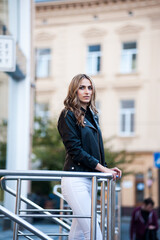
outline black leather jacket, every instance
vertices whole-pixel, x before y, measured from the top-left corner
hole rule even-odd
[[[96,115],[90,110],[93,116],[93,120],[94,120],[97,127],[96,129],[85,117],[84,120],[85,128],[77,124],[77,120],[74,115],[73,111],[68,110],[66,115],[66,110],[63,110],[60,115],[58,122],[58,129],[66,149],[66,155],[64,167],[64,170],[73,171],[86,171],[84,172],[96,171],[95,168],[98,163],[101,163],[105,167],[104,152],[102,137],[98,122],[98,116]]]

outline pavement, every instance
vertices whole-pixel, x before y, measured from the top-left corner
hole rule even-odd
[[[33,226],[37,227],[39,229],[44,232],[49,233],[57,233],[59,232],[59,228],[58,225],[55,224],[46,220],[45,221],[41,221],[33,223]],[[129,233],[130,217],[122,217],[121,228],[121,240],[129,240]],[[13,230],[9,230],[3,231],[2,228],[2,222],[0,222],[0,240],[13,240]],[[160,240],[160,230],[159,228],[158,234],[159,240]],[[57,240],[58,240],[58,237],[52,237],[52,239]],[[30,237],[33,239],[38,239],[40,238],[34,237]],[[67,240],[67,237],[63,237],[63,240]],[[22,237],[18,239],[23,239]],[[158,222],[160,223],[160,221]],[[160,224],[158,225],[160,226]]]

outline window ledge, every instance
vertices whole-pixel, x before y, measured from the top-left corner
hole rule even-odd
[[[135,72],[125,73],[118,73],[117,72],[116,77],[128,77],[126,78],[131,77],[136,77],[140,75],[140,73],[136,71]]]
[[[138,73],[134,73],[130,74],[117,74],[116,73],[115,78],[113,82],[113,87],[116,88],[138,88],[142,86],[143,82],[143,80],[139,78],[140,74]]]
[[[36,77],[36,81],[50,81],[54,79],[51,77],[46,77],[40,78],[42,77],[38,78],[40,77]]]
[[[88,75],[96,79],[97,78],[103,78],[104,76],[104,74],[100,73],[96,73],[98,74],[90,74]]]
[[[131,135],[123,135],[119,134],[118,133],[117,138],[126,140],[127,139],[131,139],[139,137],[135,134]]]

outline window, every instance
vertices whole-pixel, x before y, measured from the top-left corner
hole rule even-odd
[[[90,45],[89,47],[88,45],[87,61],[87,74],[91,75],[95,75],[99,73],[101,69],[101,46],[99,45]]]
[[[135,180],[136,186],[135,184],[136,190],[135,188],[136,192],[136,205],[138,205],[142,203],[144,199],[144,191],[145,187],[144,182],[144,175],[142,174],[136,174],[136,182]]]
[[[121,73],[131,73],[136,71],[137,59],[137,43],[135,42],[126,42],[122,44],[121,62]]]
[[[122,100],[120,104],[120,135],[125,136],[130,136],[134,135],[135,122],[134,124],[135,113],[134,100]]]
[[[36,54],[36,77],[39,78],[44,78],[49,77],[50,73],[50,66],[51,54],[51,50],[49,49],[37,49]]]

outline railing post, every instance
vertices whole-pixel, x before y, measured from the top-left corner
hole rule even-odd
[[[64,209],[64,199],[60,198],[60,209]],[[59,233],[62,233],[62,226],[60,224],[59,229]],[[59,236],[59,240],[62,240],[62,236]],[[62,214],[62,212],[59,213]],[[62,220],[62,218],[59,219]]]
[[[111,184],[112,180],[108,179],[107,182],[107,240],[112,240],[111,235],[111,219],[112,215],[111,208]]]
[[[16,198],[15,213],[17,215],[19,215],[20,203],[21,189],[21,180],[19,179],[17,179],[17,189]],[[13,240],[17,240],[18,238],[18,225],[16,222],[14,225]]]
[[[111,178],[111,180],[108,179],[107,186],[107,240],[114,240],[115,232],[115,180],[114,182]]]
[[[102,236],[102,240],[105,240],[105,181],[102,180],[101,185],[101,228]]]
[[[111,228],[112,226],[111,235],[111,239],[114,240],[115,238],[115,181],[112,180],[111,183],[111,211],[112,215],[111,220]]]
[[[96,235],[97,219],[97,211],[96,213],[97,209],[97,177],[95,176],[93,177],[92,178],[92,196],[91,211],[91,240],[96,240]]]
[[[119,188],[117,192],[118,192],[118,217],[117,215],[118,221],[118,240],[121,240],[121,189]]]

